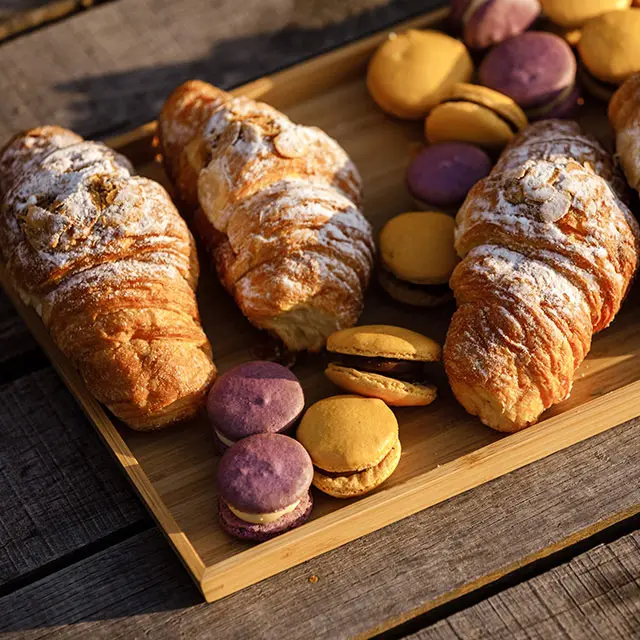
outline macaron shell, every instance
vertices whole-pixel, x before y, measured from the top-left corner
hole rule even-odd
[[[524,130],[529,123],[525,113],[518,105],[515,101],[508,96],[491,88],[467,83],[457,83],[452,88],[446,100],[462,100],[474,103],[488,108],[504,118],[514,125],[518,131]]]
[[[569,28],[573,28],[581,26],[591,19],[609,11],[619,10],[628,8],[632,4],[631,0],[540,0],[544,14],[553,22],[563,27]]]
[[[341,330],[330,335],[327,342],[327,351],[332,352],[370,357],[381,357],[426,362],[439,361],[442,356],[442,347],[433,340],[417,332],[405,328],[389,325],[364,325]]]
[[[426,406],[432,403],[437,395],[436,388],[430,385],[408,382],[378,374],[360,371],[353,368],[340,366],[332,363],[325,370],[326,377],[337,386],[348,392],[380,399],[390,406]]]
[[[465,143],[449,142],[425,147],[412,161],[406,171],[406,182],[408,190],[417,202],[430,203],[437,208],[459,206],[463,201],[471,187],[490,172],[493,164],[486,152],[477,146]]]
[[[336,477],[326,476],[316,469],[314,473],[313,485],[320,490],[333,497],[345,499],[361,496],[375,489],[390,477],[397,467],[401,457],[402,450],[399,439],[397,440],[381,463],[360,473],[346,476]]]
[[[564,39],[552,33],[546,32],[530,31],[505,41],[493,48],[485,57],[479,69],[479,76],[481,84],[507,95],[511,98],[524,110],[540,106],[554,99],[558,93],[575,84],[576,60],[572,50]]]
[[[479,145],[490,150],[500,150],[512,140],[515,135],[508,125],[497,115],[492,111],[484,107],[468,102],[448,102],[438,106],[430,112],[425,124],[425,134],[428,141],[434,143],[453,141],[467,142]]]
[[[454,234],[455,222],[452,217],[441,212],[408,212],[394,217],[386,223],[380,233],[379,241],[380,247],[380,257],[383,265],[397,277],[418,284],[443,284],[448,282],[450,276],[458,261],[454,246]]]
[[[412,287],[410,283],[404,282],[394,276],[385,269],[381,267],[378,271],[378,280],[381,286],[390,297],[397,301],[408,305],[425,308],[432,308],[446,304],[453,300],[453,292],[450,290],[442,294],[433,294],[428,290]]]
[[[479,4],[476,9],[471,11],[464,26],[464,40],[468,47],[475,49],[484,49],[523,32],[534,22],[540,12],[540,5],[538,0],[488,0]]]
[[[258,433],[277,433],[290,428],[301,413],[304,407],[304,394],[298,378],[287,368],[274,362],[266,361],[252,361],[236,366],[219,377],[209,393],[207,401],[207,409],[210,420],[223,435],[234,441]]]
[[[313,504],[313,499],[311,493],[307,491],[294,511],[271,523],[255,524],[244,521],[233,513],[222,498],[218,498],[218,520],[221,527],[226,533],[234,537],[244,540],[259,542],[267,540],[300,526],[306,522],[311,515]]]
[[[396,417],[386,404],[379,399],[365,398],[354,395],[338,395],[318,401],[307,410],[297,430],[297,438],[310,455],[314,465],[330,472],[349,472],[362,470],[378,464],[388,453],[398,437],[398,425]]]
[[[580,82],[590,95],[597,99],[609,103],[615,92],[615,84],[613,87],[609,84],[598,80],[593,76],[582,66],[579,71]]]
[[[258,434],[238,441],[224,453],[218,465],[216,477],[219,492],[223,499],[239,510],[250,513],[269,513],[281,510],[292,504],[308,491],[313,473],[312,461],[302,445],[292,438],[278,434]]]
[[[640,70],[640,8],[631,8],[620,11],[613,11],[595,18],[585,25],[578,45],[578,49],[582,62],[590,73],[597,79],[607,82],[621,84],[627,77]]]
[[[455,82],[469,80],[473,72],[473,65],[470,55],[463,43],[441,32],[429,30],[409,30],[399,34],[393,34],[378,48],[369,65],[367,75],[367,85],[371,95],[382,109],[395,116],[407,119],[417,119],[423,117],[433,106],[437,104]]]

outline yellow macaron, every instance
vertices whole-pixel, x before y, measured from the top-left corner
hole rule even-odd
[[[433,143],[455,141],[472,143],[493,150],[501,150],[519,132],[527,126],[528,120],[523,110],[509,97],[488,87],[457,82],[439,104],[430,112],[425,124],[425,134],[429,142]]]
[[[438,104],[454,83],[468,81],[471,77],[474,69],[470,55],[463,43],[439,31],[427,30],[410,30],[397,34],[393,32],[375,53],[370,62],[367,74],[367,86],[374,101],[385,111],[397,117],[407,119],[420,119],[434,106]]]
[[[597,97],[608,99],[622,82],[635,73],[640,71],[640,8],[630,8],[625,10],[613,11],[592,19],[584,27],[577,48],[583,65],[582,76],[586,88]]]
[[[324,373],[334,384],[349,392],[380,399],[392,406],[426,406],[436,398],[436,387],[425,382],[425,363],[441,361],[441,345],[421,334],[401,327],[386,325],[369,325],[350,328],[336,332],[328,338],[327,348],[329,363]]]
[[[448,285],[449,278],[458,260],[454,245],[454,235],[455,221],[451,216],[437,211],[406,212],[394,217],[385,224],[379,235],[380,257],[379,281],[381,285],[390,296],[399,301],[417,306],[431,307],[446,302],[453,297]]]
[[[314,465],[313,485],[327,494],[340,498],[350,498],[365,494],[378,486],[388,478],[397,467],[401,454],[397,419],[385,403],[378,399],[366,398],[354,395],[338,395],[316,402],[307,410],[297,430],[297,438],[309,454]]]
[[[583,25],[593,18],[611,11],[625,9],[631,7],[631,0],[540,0],[543,12],[551,21],[560,26],[569,29],[574,29]]]

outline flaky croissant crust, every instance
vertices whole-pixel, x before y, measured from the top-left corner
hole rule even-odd
[[[490,175],[473,187],[457,216],[456,247],[461,259],[450,280],[458,306],[449,328],[444,351],[444,363],[455,395],[467,410],[492,427],[502,431],[515,431],[534,423],[545,409],[568,397],[576,371],[590,348],[592,334],[608,326],[618,311],[636,271],[640,238],[638,225],[623,200],[626,191],[609,154],[574,122],[544,121],[530,126],[508,146]]]
[[[371,227],[360,211],[361,191],[360,177],[343,149],[320,129],[296,125],[271,106],[244,98],[236,98],[205,83],[192,81],[178,87],[168,99],[159,118],[159,138],[165,165],[185,209],[193,211],[196,230],[211,248],[220,279],[252,324],[278,335],[290,349],[318,351],[334,330],[355,324],[363,307],[363,292],[368,283],[373,262],[374,247]]]
[[[616,133],[616,152],[630,186],[640,192],[640,74],[635,74],[627,79],[616,92],[610,101],[608,112],[610,121]]]
[[[215,374],[210,346],[202,330],[194,292],[198,276],[198,264],[193,239],[165,190],[152,180],[133,175],[130,163],[121,155],[99,143],[84,141],[80,136],[59,127],[40,127],[15,136],[0,153],[0,253],[13,288],[39,313],[58,347],[77,366],[90,392],[130,426],[143,430],[157,428],[195,414]]]

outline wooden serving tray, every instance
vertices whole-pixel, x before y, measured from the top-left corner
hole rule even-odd
[[[52,343],[39,318],[8,290],[19,312],[165,532],[208,601],[216,600],[265,578],[435,504],[640,415],[640,323],[637,310],[640,289],[638,285],[611,328],[596,337],[590,355],[580,368],[571,398],[546,413],[538,425],[506,437],[487,428],[463,410],[452,397],[442,367],[434,367],[433,378],[439,389],[439,398],[430,407],[397,409],[404,455],[395,474],[374,493],[361,499],[341,501],[316,492],[313,516],[306,525],[258,546],[242,543],[223,534],[216,521],[215,458],[211,431],[205,417],[154,434],[136,433],[116,422],[88,393],[80,377]],[[390,216],[414,208],[403,185],[404,171],[412,149],[423,140],[421,123],[403,123],[385,116],[370,100],[363,81],[367,60],[388,33],[382,33],[237,89],[234,93],[261,99],[286,112],[296,122],[318,125],[343,144],[363,174],[365,186],[365,213],[378,230]],[[222,372],[241,362],[261,356],[266,338],[246,321],[218,283],[208,260],[202,255],[202,274],[198,294],[204,326],[213,346],[216,364]],[[388,323],[413,328],[443,342],[453,305],[436,311],[409,308],[393,303],[373,285],[367,297],[362,323]],[[153,123],[110,142],[129,157],[141,172],[167,184],[161,168],[154,160]],[[323,357],[302,356],[294,368],[304,385],[308,405],[337,391],[323,376]],[[584,125],[610,145],[611,138],[602,104],[584,108]],[[437,26],[447,12],[440,10],[394,28]]]

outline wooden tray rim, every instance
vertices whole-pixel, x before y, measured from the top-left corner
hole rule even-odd
[[[497,441],[412,478],[401,484],[363,498],[274,539],[256,545],[214,565],[206,565],[176,521],[104,409],[88,392],[80,376],[53,343],[41,320],[34,310],[24,305],[10,285],[0,264],[0,281],[24,321],[83,410],[126,473],[131,483],[166,535],[207,600],[211,602],[413,514],[598,434],[640,415],[640,379],[517,433],[508,435]],[[428,26],[442,20],[449,11],[446,7],[412,19],[353,43],[234,89],[233,94],[258,98],[279,84],[296,79],[303,68],[309,77],[319,70],[327,71],[346,58],[366,56],[393,31]],[[150,122],[130,132],[107,140],[107,144],[118,149],[152,139],[157,123]]]

